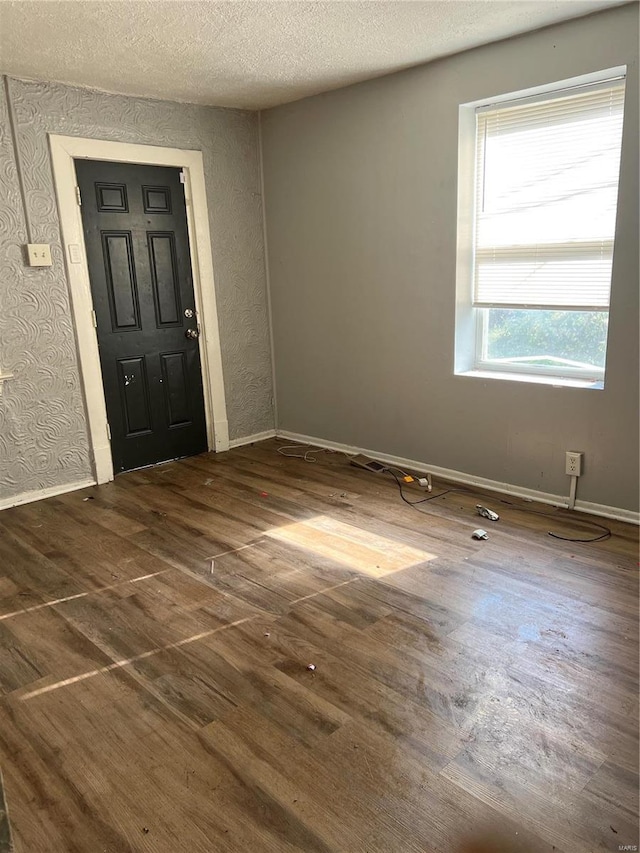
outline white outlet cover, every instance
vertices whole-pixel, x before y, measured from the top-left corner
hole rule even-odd
[[[27,254],[29,266],[34,267],[48,267],[52,266],[52,262],[50,244],[27,244]]]

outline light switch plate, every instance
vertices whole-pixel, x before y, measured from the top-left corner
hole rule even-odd
[[[49,244],[27,244],[27,250],[28,264],[32,267],[39,267],[52,266],[52,262],[50,246]]]

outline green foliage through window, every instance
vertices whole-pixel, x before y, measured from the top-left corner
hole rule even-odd
[[[516,359],[525,361],[532,366],[545,367],[557,367],[560,362],[575,366],[583,365],[603,368],[605,364],[608,317],[608,312],[516,309],[493,309],[487,309],[487,359],[492,360]]]

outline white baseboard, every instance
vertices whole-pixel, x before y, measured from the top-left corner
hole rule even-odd
[[[229,449],[228,421],[226,420],[215,420],[213,426],[213,445],[210,437],[209,441],[209,450],[213,450],[216,452],[223,452]]]
[[[578,511],[608,518],[622,521],[637,525],[640,525],[640,513],[622,508],[618,508],[577,499],[574,509]]]
[[[5,509],[24,504],[63,494],[90,486],[96,485],[96,480],[88,479],[60,486],[51,487],[44,489],[28,491],[12,497],[0,500],[0,511]]]
[[[272,429],[244,437],[230,440],[229,443],[229,449],[231,449],[261,441],[267,440],[276,436],[276,430]]]
[[[366,448],[357,447],[283,430],[268,430],[262,432],[229,441],[230,448],[235,448],[277,437],[296,442],[340,451],[349,454],[361,453],[388,463],[407,468],[416,473],[430,473],[435,476],[450,481],[476,486],[488,490],[562,507],[567,507],[567,497],[542,492],[492,480],[402,457],[382,453]],[[56,496],[97,484],[94,480],[88,479],[64,485],[26,492],[4,499],[0,499],[0,511],[16,506]],[[575,507],[576,511],[635,524],[640,524],[640,513],[622,508],[613,507],[577,499]]]
[[[430,473],[439,478],[513,496],[566,508],[568,504],[568,497],[539,491],[489,479],[407,458],[394,456],[369,449],[344,444],[283,430],[277,430],[277,437],[297,442],[340,451],[350,455],[360,453],[402,468],[407,468],[416,473]],[[640,513],[622,508],[612,507],[581,500],[577,500],[574,510],[640,525]]]

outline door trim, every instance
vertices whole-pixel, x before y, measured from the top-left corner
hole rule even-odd
[[[182,168],[185,174],[185,196],[195,300],[201,332],[199,340],[207,433],[208,448],[219,452],[229,449],[229,443],[222,361],[202,152],[49,134],[54,184],[57,197],[65,261],[70,289],[73,316],[95,478],[98,484],[112,480],[114,475],[107,421],[106,404],[96,331],[93,321],[93,306],[81,213],[76,194],[77,183],[74,158]]]

